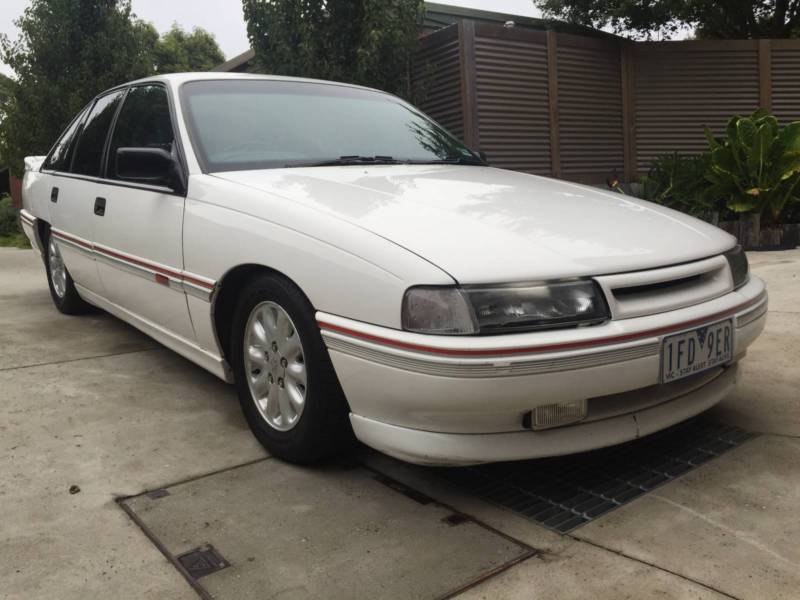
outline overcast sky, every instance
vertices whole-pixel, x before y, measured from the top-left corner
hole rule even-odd
[[[187,30],[196,26],[206,29],[214,34],[224,54],[229,58],[246,50],[248,46],[245,24],[243,18],[241,0],[132,0],[133,9],[137,16],[153,23],[160,32],[167,31],[175,21]],[[540,16],[539,11],[534,8],[532,0],[436,0],[442,4],[449,4],[528,16]],[[29,4],[30,0],[2,0],[2,10],[0,10],[0,33],[6,33],[12,40],[17,38],[17,30],[13,23]],[[9,69],[0,63],[0,72],[10,74]]]

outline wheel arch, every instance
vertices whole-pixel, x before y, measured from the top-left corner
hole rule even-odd
[[[51,228],[50,223],[40,218],[37,218],[34,233],[36,236],[43,260],[46,260],[46,246]]]
[[[313,308],[313,304],[300,286],[290,277],[281,271],[265,265],[256,263],[244,263],[231,268],[218,281],[212,299],[211,314],[215,335],[224,359],[230,364],[231,356],[231,326],[238,296],[238,292],[254,277],[260,274],[275,275],[285,279],[297,288],[306,298]]]

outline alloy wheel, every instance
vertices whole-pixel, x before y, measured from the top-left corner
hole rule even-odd
[[[67,283],[66,270],[63,259],[60,253],[58,246],[52,238],[49,241],[49,247],[48,256],[51,279],[55,293],[60,299],[65,296]]]
[[[288,431],[297,425],[305,407],[307,384],[307,371],[302,340],[287,312],[279,305],[269,300],[255,306],[251,312],[245,328],[243,355],[245,371],[250,392],[260,414],[270,427],[280,431]]]

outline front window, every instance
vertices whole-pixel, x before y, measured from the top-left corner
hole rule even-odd
[[[110,143],[107,176],[112,179],[122,179],[117,171],[117,150],[125,147],[161,149],[171,153],[174,138],[166,89],[161,85],[139,85],[131,88],[125,99],[116,121]]]
[[[384,93],[339,85],[275,80],[211,80],[186,83],[182,88],[181,97],[195,152],[207,172],[364,162],[391,163],[481,162],[479,158],[459,141],[418,111],[400,99]]]

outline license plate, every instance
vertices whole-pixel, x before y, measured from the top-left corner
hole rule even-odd
[[[661,353],[661,383],[669,383],[724,364],[732,359],[733,337],[733,331],[732,320],[726,320],[663,338]]]

